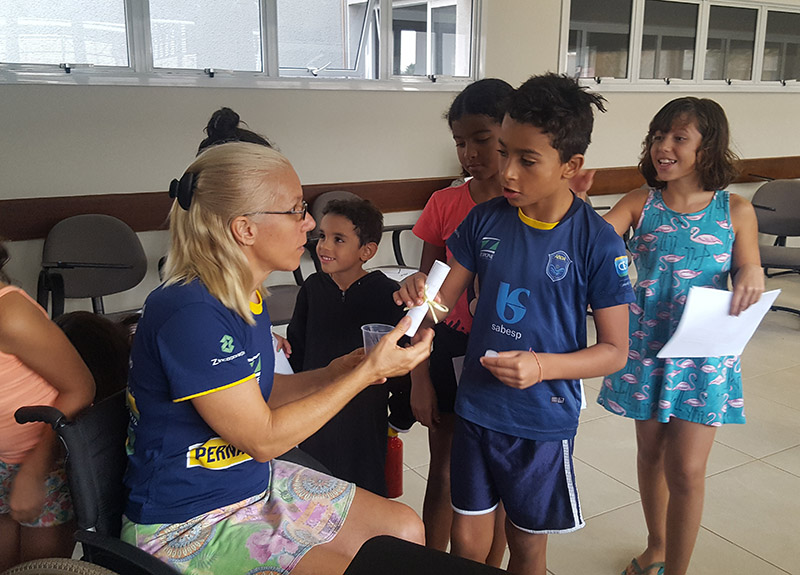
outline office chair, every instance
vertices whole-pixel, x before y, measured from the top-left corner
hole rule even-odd
[[[800,236],[800,180],[772,180],[760,186],[751,200],[757,216],[759,233],[777,236],[772,245],[759,245],[762,266],[768,278],[780,275],[800,272],[800,247],[790,247],[786,245],[787,237]],[[800,315],[800,310],[783,306],[772,306],[771,310],[784,311]],[[770,269],[783,270],[770,274]]]
[[[65,298],[91,298],[94,312],[104,314],[103,296],[125,291],[134,287],[141,282],[147,272],[147,259],[137,235],[127,224],[112,216],[96,214],[85,214],[67,218],[56,224],[49,232],[44,242],[41,271],[39,275],[37,290],[37,300],[46,310],[50,301],[52,319],[64,313]]]

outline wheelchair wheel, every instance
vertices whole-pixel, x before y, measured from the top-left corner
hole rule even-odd
[[[82,561],[73,559],[61,558],[47,558],[45,559],[39,559],[20,564],[1,573],[0,575],[117,575],[116,573],[103,567]]]

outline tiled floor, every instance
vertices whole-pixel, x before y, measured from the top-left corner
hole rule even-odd
[[[689,571],[691,575],[763,575],[800,574],[800,317],[783,312],[769,312],[742,356],[748,424],[720,428],[709,462],[702,525]],[[630,559],[644,548],[646,533],[636,480],[634,428],[632,421],[610,414],[592,402],[599,390],[600,379],[586,381],[589,408],[583,412],[576,442],[575,465],[586,527],[574,534],[550,536],[547,567],[552,575],[612,575],[622,571]],[[428,464],[427,431],[417,424],[404,438],[405,453],[404,494],[400,500],[421,513]],[[768,279],[767,289],[782,288],[779,304],[800,308],[800,276]]]

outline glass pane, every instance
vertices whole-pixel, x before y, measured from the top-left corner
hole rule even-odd
[[[224,70],[259,71],[263,69],[261,54],[261,34],[259,0],[208,0],[189,2],[182,0],[150,0],[151,31],[154,67],[160,68],[200,69],[209,68]]]
[[[279,66],[283,68],[328,69],[355,69],[362,32],[366,18],[367,2],[348,2],[341,0],[277,0],[278,22],[278,42]]]
[[[710,10],[704,79],[709,80],[731,79],[748,80],[752,79],[752,67],[754,48],[757,11],[753,9],[718,6],[711,6]]]
[[[770,81],[800,79],[800,13],[790,13],[769,11],[768,15],[766,37],[762,75],[762,81]]]
[[[609,0],[602,2],[594,0],[573,0],[571,4],[569,41],[567,58],[568,64],[567,74],[577,77],[604,77],[627,78],[632,0]]]
[[[393,73],[405,75],[427,75],[427,3],[416,5],[397,7],[393,7],[392,13],[394,44]]]
[[[96,0],[90,3],[79,0],[0,0],[0,62],[40,64],[91,64],[101,66],[118,66],[125,67],[129,65],[124,5],[123,0]]]
[[[640,78],[646,79],[659,78],[670,78],[691,79],[693,75],[694,59],[698,12],[698,5],[655,0],[646,0],[640,66]]]
[[[470,64],[472,29],[472,0],[432,0],[428,2],[409,2],[405,0],[393,0],[392,25],[394,46],[393,63],[393,73],[399,75],[426,75],[430,74],[467,77],[471,74]]]

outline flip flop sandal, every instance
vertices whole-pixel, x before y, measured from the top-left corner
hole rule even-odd
[[[634,575],[659,575],[663,575],[665,566],[664,562],[655,562],[651,564],[644,568],[640,566],[636,558],[632,558],[630,565],[633,569]],[[626,575],[627,571],[627,567],[621,574],[622,575]],[[651,572],[654,568],[658,570],[653,574]]]

